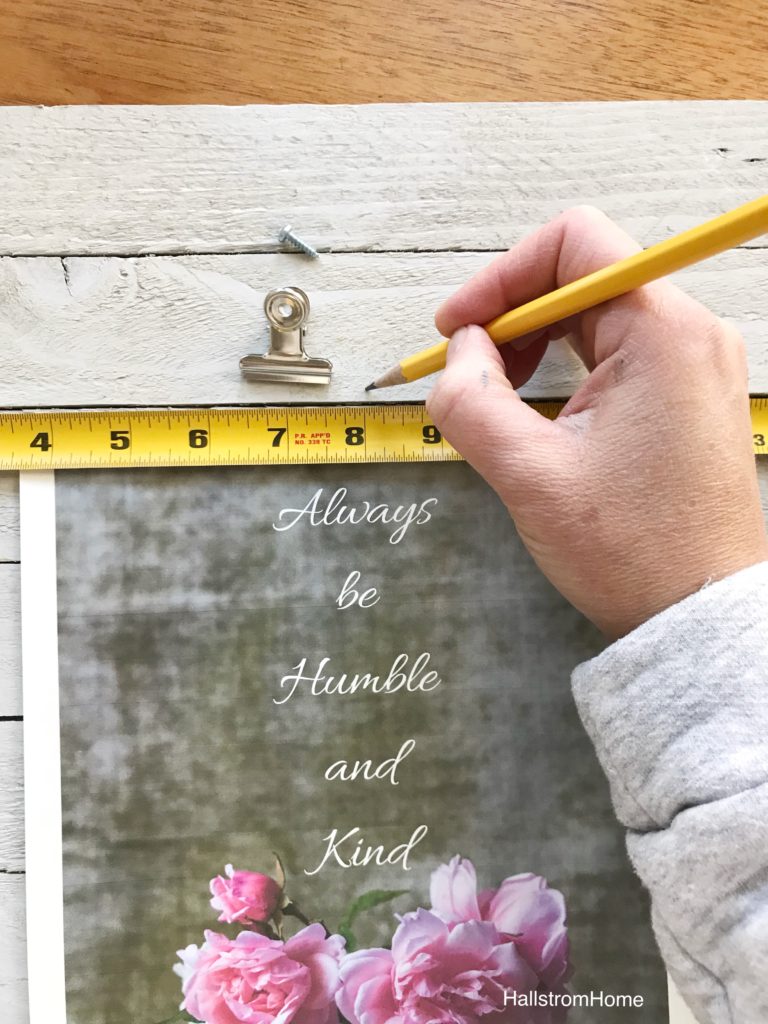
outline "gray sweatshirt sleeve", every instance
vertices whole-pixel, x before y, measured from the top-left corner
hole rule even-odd
[[[705,588],[653,618],[573,672],[573,686],[578,709],[608,778],[617,815],[628,831],[628,851],[638,873],[651,895],[654,930],[671,975],[700,1024],[766,1024],[768,1020],[768,561]]]

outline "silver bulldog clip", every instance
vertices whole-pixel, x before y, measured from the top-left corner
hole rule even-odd
[[[287,287],[270,291],[264,300],[264,310],[270,324],[270,348],[266,354],[252,354],[241,358],[240,365],[243,376],[249,380],[266,382],[328,384],[331,378],[332,364],[326,359],[309,357],[304,351],[304,341],[310,309],[309,298],[299,287]]]

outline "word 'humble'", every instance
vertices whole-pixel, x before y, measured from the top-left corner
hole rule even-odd
[[[409,657],[406,653],[398,654],[385,677],[368,673],[343,674],[336,676],[323,674],[331,659],[323,657],[313,675],[306,674],[307,660],[306,656],[288,675],[283,676],[279,684],[281,690],[288,690],[282,698],[273,698],[273,702],[279,705],[287,703],[294,695],[299,687],[308,687],[311,696],[347,696],[361,691],[379,695],[389,695],[401,692],[432,692],[442,683],[436,671],[426,670],[432,656],[427,652],[423,652],[415,660],[406,674]]]

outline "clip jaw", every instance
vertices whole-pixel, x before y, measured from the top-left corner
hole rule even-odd
[[[265,298],[264,311],[270,323],[270,348],[266,354],[254,354],[243,357],[240,362],[241,373],[249,380],[266,382],[328,384],[331,378],[332,365],[330,360],[308,356],[304,351],[305,325],[309,316],[310,306],[308,296],[296,286],[270,291]]]

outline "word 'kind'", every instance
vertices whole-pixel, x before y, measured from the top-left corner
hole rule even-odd
[[[303,869],[306,875],[316,875],[330,859],[334,859],[342,868],[359,867],[374,863],[381,866],[400,863],[403,870],[411,870],[408,860],[410,852],[424,839],[428,832],[428,826],[420,825],[414,831],[408,841],[396,846],[387,852],[382,845],[374,846],[366,844],[362,838],[358,838],[350,853],[351,841],[360,833],[360,829],[355,827],[339,838],[338,829],[334,829],[325,839],[327,846],[323,857],[318,865],[312,870]]]

